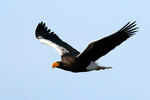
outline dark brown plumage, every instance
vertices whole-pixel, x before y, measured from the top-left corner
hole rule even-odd
[[[117,46],[121,44],[122,42],[126,40],[137,32],[138,27],[134,27],[136,26],[136,22],[128,22],[125,26],[115,33],[109,36],[95,41],[90,43],[85,50],[81,53],[78,52],[78,51],[68,44],[60,39],[58,36],[46,28],[45,23],[41,22],[42,23],[39,23],[36,29],[36,38],[40,40],[40,42],[47,44],[51,46],[57,50],[61,55],[61,58],[62,60],[53,64],[53,67],[55,67],[70,71],[75,72],[83,72],[87,71],[105,69],[109,69],[110,67],[99,66],[99,65],[94,62],[106,54]]]

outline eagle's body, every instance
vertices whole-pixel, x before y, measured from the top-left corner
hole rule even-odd
[[[85,72],[93,70],[100,70],[101,69],[102,70],[111,68],[112,67],[107,67],[101,66],[96,63],[92,61],[88,61],[88,63],[86,60],[82,61],[81,62],[78,58],[70,56],[66,56],[68,57],[62,57],[62,62],[60,62],[60,65],[62,66],[58,67],[64,70],[75,72]],[[65,62],[64,60],[65,58]]]
[[[50,32],[45,25],[46,24],[42,22],[38,24],[35,34],[36,34],[36,38],[40,40],[40,42],[48,45],[55,49],[57,51],[58,51],[61,56],[61,61],[53,63],[52,67],[55,68],[53,67],[61,68],[61,69],[73,72],[85,72],[93,70],[108,69],[112,67],[106,67],[98,65],[98,64],[94,62],[106,54],[117,46],[121,44],[122,42],[126,40],[136,32],[138,28],[134,26],[136,26],[135,22],[131,23],[130,22],[125,25],[125,26],[115,33],[109,36],[90,43],[85,50],[81,53],[65,42],[60,39],[54,32]]]
[[[90,61],[92,62],[81,62],[77,60],[79,59],[75,59],[75,61],[74,62],[70,64],[66,63],[67,64],[63,63],[60,62],[60,67],[58,67],[64,70],[75,72],[86,72],[92,70],[96,70],[100,69],[100,65],[99,67],[95,62]]]

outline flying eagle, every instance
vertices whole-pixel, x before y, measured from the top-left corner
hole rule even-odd
[[[136,26],[136,22],[129,22],[117,32],[109,36],[92,42],[88,44],[87,48],[81,53],[75,49],[67,43],[63,41],[53,32],[49,29],[47,27],[45,23],[42,22],[37,25],[37,27],[35,33],[36,38],[42,43],[46,44],[50,46],[56,50],[61,56],[61,61],[54,62],[52,65],[52,68],[58,68],[69,71],[74,72],[85,72],[95,70],[100,70],[109,69],[112,67],[106,67],[98,65],[96,62],[99,58],[103,56],[109,52],[117,46],[121,44],[122,42],[126,40],[137,32],[138,27],[134,27]]]

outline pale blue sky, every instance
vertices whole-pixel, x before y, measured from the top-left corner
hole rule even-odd
[[[0,100],[150,100],[150,63],[149,65],[150,57],[150,42],[149,38],[150,36],[149,32],[150,28],[150,5],[150,0],[115,0],[1,0],[0,5],[0,42],[1,48],[0,57],[1,61],[0,66]],[[40,20],[46,22],[48,27],[52,29],[56,33],[64,40],[80,51],[84,50],[84,49],[90,41],[98,39],[114,33],[129,21],[136,21],[141,30],[133,37],[129,39],[107,55],[98,60],[100,64],[114,67],[110,70],[89,72],[85,73],[80,73],[76,74],[58,69],[52,69],[51,64],[56,61],[60,60],[60,57],[56,51],[46,45],[40,44],[34,35],[35,29]]]

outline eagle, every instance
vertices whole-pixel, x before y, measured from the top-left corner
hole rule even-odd
[[[84,51],[82,52],[81,53],[74,48],[70,45],[61,39],[60,38],[59,36],[49,29],[48,28],[44,22],[40,22],[37,26],[35,31],[35,35],[36,37],[40,42],[48,45],[55,49],[60,55],[61,57],[61,61],[57,61],[52,64],[52,68],[59,68],[68,71],[75,72],[86,72],[96,70],[100,70],[109,69],[112,67],[106,67],[98,64],[96,61],[103,56],[119,45],[130,37],[134,35],[138,30],[138,27],[136,27],[136,21],[132,22],[129,22],[118,31],[111,35],[103,38],[90,42]]]

